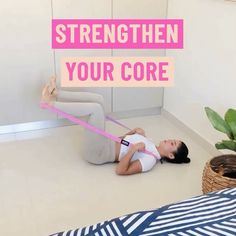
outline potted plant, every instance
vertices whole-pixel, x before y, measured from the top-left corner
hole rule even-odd
[[[206,163],[203,173],[202,186],[203,193],[205,193],[222,189],[229,187],[236,187],[236,154],[228,154],[215,157]],[[227,149],[236,152],[236,109],[228,109],[224,116],[224,120],[217,112],[208,107],[204,107],[208,118],[215,129],[226,134],[229,138],[216,143],[215,146],[218,149]]]

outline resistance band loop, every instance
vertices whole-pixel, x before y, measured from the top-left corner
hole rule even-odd
[[[80,125],[87,129],[91,130],[91,131],[101,135],[109,139],[127,146],[132,146],[135,144],[129,143],[129,142],[125,140],[115,136],[90,124],[79,119],[57,108],[47,103],[41,102],[40,105],[41,108],[46,109],[59,115],[75,123]],[[161,158],[147,150],[144,150],[140,152],[142,152],[153,156],[157,159],[159,160]]]
[[[129,130],[133,130],[131,129],[125,125],[111,117],[107,115],[106,118],[108,120],[114,123],[115,123],[120,126]]]

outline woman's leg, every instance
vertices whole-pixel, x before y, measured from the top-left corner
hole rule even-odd
[[[56,92],[57,101],[66,102],[81,102],[96,103],[100,104],[103,108],[104,110],[104,100],[102,95],[94,93],[86,92],[67,91],[62,90],[58,89],[57,89]]]
[[[115,161],[115,143],[112,141],[106,138],[87,129],[85,129],[85,136],[83,140],[83,152],[82,154],[84,159],[89,162],[95,164],[102,164]],[[97,103],[92,103],[66,102],[61,102],[55,101],[52,105],[61,110],[72,115],[80,117],[81,116],[87,116],[87,122],[92,125],[100,129],[105,130],[105,118],[104,111],[101,105]]]
[[[99,103],[104,109],[104,100],[102,96],[98,94],[94,93],[86,92],[66,91],[62,90],[57,88],[56,81],[56,77],[51,77],[51,78],[47,86],[48,92],[48,93],[57,98],[58,101],[65,102],[88,102]]]

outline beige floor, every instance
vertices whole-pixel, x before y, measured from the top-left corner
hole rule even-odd
[[[160,116],[150,116],[123,120],[123,122],[131,127],[143,127],[146,131],[147,135],[158,142],[162,139],[171,138],[181,138],[188,144],[192,160],[191,165],[159,164],[151,172],[130,176],[117,176],[114,171],[115,164],[97,166],[86,163],[79,155],[80,142],[83,131],[81,127],[75,126],[57,128],[11,135],[0,135],[0,235],[15,236],[42,236],[61,231],[80,227],[133,212],[143,210],[154,209],[163,205],[201,194],[201,175],[204,164],[211,155],[197,145],[192,139],[164,118]],[[125,130],[109,123],[108,130],[117,135],[123,134]]]

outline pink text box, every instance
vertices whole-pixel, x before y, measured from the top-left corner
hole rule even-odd
[[[110,48],[121,48],[146,49],[150,48],[157,49],[179,49],[183,48],[183,19],[54,19],[52,22],[52,49],[67,49]]]
[[[61,63],[61,86],[64,87],[169,87],[174,85],[174,59],[170,57],[68,57],[66,58],[62,58]]]

